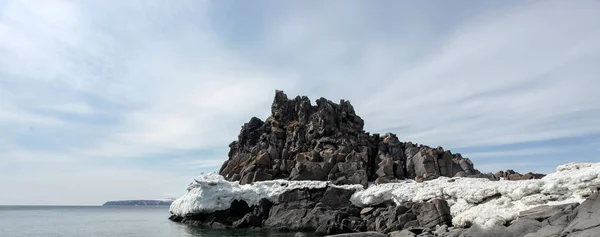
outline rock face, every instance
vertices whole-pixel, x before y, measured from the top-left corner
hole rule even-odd
[[[238,228],[261,227],[264,219],[268,218],[270,210],[273,204],[268,199],[262,199],[258,205],[250,206],[244,201],[233,201],[229,209],[217,211],[209,213],[196,214],[184,217],[173,215],[168,218],[175,222],[179,222],[195,226],[218,228]]]
[[[316,236],[368,232],[358,236],[380,236],[374,232],[386,234],[395,231],[406,229],[419,233],[429,233],[437,226],[451,224],[450,210],[446,201],[441,199],[433,199],[426,202],[409,202],[399,206],[392,202],[380,205],[362,208],[355,207],[350,200],[355,190],[333,186],[323,188],[303,189],[296,189],[280,194],[275,204],[263,198],[257,205],[250,206],[244,201],[232,201],[230,208],[209,213],[194,214],[184,217],[173,215],[168,219],[174,221],[196,226],[216,228],[264,228],[279,231],[290,231],[313,232]]]
[[[230,144],[228,159],[222,166],[219,173],[230,181],[240,181],[241,185],[259,181],[275,179],[331,181],[335,184],[361,184],[365,187],[368,182],[384,183],[399,179],[409,178],[423,180],[433,179],[442,176],[452,177],[458,174],[466,176],[479,174],[469,159],[445,150],[441,147],[433,148],[408,142],[400,142],[396,135],[389,133],[382,136],[363,131],[364,120],[356,114],[350,102],[342,100],[337,104],[324,98],[316,99],[316,105],[312,105],[310,99],[302,95],[290,100],[282,91],[277,91],[271,107],[271,116],[264,121],[254,117],[242,126],[238,139]]]
[[[536,179],[540,179],[544,177],[546,175],[535,173],[529,172],[525,174],[521,174],[512,170],[507,170],[505,171],[500,171],[494,174],[494,176],[498,179],[502,178],[505,180],[521,180]]]

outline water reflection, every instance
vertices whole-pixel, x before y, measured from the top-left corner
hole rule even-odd
[[[190,226],[181,224],[176,224],[187,234],[183,236],[203,237],[211,237],[215,236],[228,237],[293,237],[295,234],[295,232],[277,232],[265,230],[239,229],[215,229],[195,227]],[[308,236],[313,236],[311,235],[305,235]]]

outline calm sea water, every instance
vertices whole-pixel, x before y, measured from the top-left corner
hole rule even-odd
[[[169,215],[168,207],[83,207],[29,206],[0,206],[0,237],[112,237],[161,237],[222,236],[226,237],[241,236],[256,236],[267,237],[293,236],[293,233],[282,233],[251,230],[220,230],[196,228],[172,222],[167,219]]]

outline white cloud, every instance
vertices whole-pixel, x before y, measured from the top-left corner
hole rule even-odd
[[[518,149],[502,149],[498,151],[473,152],[461,154],[464,156],[465,155],[469,157],[475,157],[479,159],[492,158],[510,157],[514,157],[536,155],[540,156],[547,155],[551,153],[563,151],[559,148],[546,147],[542,148]]]
[[[175,193],[182,195],[190,179],[189,177],[175,176],[169,173],[140,169],[130,169],[110,167],[94,168],[82,168],[75,166],[53,166],[44,168],[33,167],[20,172],[4,172],[11,176],[11,182],[0,182],[0,190],[11,190],[3,193],[0,199],[0,203],[8,205],[14,204],[23,205],[33,204],[40,205],[100,205],[105,202],[111,200],[150,199],[166,198]]]
[[[456,37],[450,37],[446,45],[433,57],[390,81],[367,103],[358,105],[367,113],[366,122],[375,130],[380,131],[395,127],[405,126],[410,128],[401,137],[425,143],[441,144],[456,147],[513,143],[600,133],[599,121],[587,119],[599,115],[593,88],[600,86],[596,79],[600,72],[589,63],[599,60],[600,46],[600,28],[593,26],[599,19],[596,2],[583,1],[576,4],[544,1],[528,6],[502,11],[466,26],[456,32]],[[562,118],[580,111],[591,117]],[[388,102],[382,110],[383,102]]]
[[[210,158],[206,158],[198,159],[198,161],[186,162],[185,164],[190,166],[188,167],[193,168],[213,168],[217,167],[217,169],[220,168],[227,159],[227,157],[225,156],[221,158],[214,158],[216,159]]]
[[[54,138],[75,137],[80,142],[53,147],[52,152],[39,151],[12,132],[0,134],[3,152],[24,163],[44,163],[49,160],[92,162],[111,160],[116,167],[115,173],[121,181],[118,191],[131,196],[175,192],[171,190],[150,190],[149,186],[122,191],[143,181],[131,177],[118,161],[164,156],[167,161],[171,154],[202,150],[227,151],[229,142],[235,139],[241,125],[252,116],[267,118],[275,89],[284,89],[290,96],[307,95],[314,100],[322,96],[332,100],[349,99],[366,122],[366,130],[373,132],[396,132],[401,139],[452,149],[599,135],[600,131],[600,107],[596,94],[600,72],[596,65],[600,58],[600,14],[597,1],[535,1],[491,8],[460,20],[453,19],[462,12],[461,6],[449,11],[432,6],[377,5],[359,1],[337,4],[326,2],[313,5],[281,3],[277,11],[265,11],[263,18],[246,18],[246,14],[233,14],[234,20],[256,21],[234,29],[235,39],[226,38],[208,13],[217,2],[179,1],[171,3],[146,2],[138,3],[103,1],[93,3],[10,1],[0,11],[0,126],[12,128],[34,126],[65,133]],[[101,178],[111,172],[89,168],[89,176],[82,171],[70,171],[69,176],[52,171],[43,171],[57,184],[85,184],[77,180],[84,178],[100,186],[97,192],[110,190],[109,181]],[[550,151],[555,148],[537,147],[511,151],[489,150],[468,155],[475,160],[498,155],[513,156]],[[218,168],[225,157],[184,157],[194,161],[177,163],[180,168]],[[77,123],[69,116],[57,116],[53,111],[105,121],[90,125]],[[145,178],[155,174],[141,168],[133,173]],[[244,51],[236,44],[252,45],[252,50]],[[156,177],[168,179],[174,173],[165,172]],[[395,8],[402,12],[397,14],[386,11]],[[258,41],[246,42],[247,37]],[[77,191],[64,189],[65,193]]]
[[[81,161],[72,156],[60,153],[50,152],[45,152],[31,151],[23,149],[24,150],[14,150],[6,152],[0,152],[0,156],[4,160],[0,166],[10,165],[15,163],[27,165],[54,164],[75,163]]]

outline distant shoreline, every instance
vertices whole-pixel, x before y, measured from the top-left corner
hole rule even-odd
[[[113,201],[109,201],[103,204],[102,206],[170,206],[173,201],[174,200],[166,199],[161,199],[157,200],[125,200]]]

